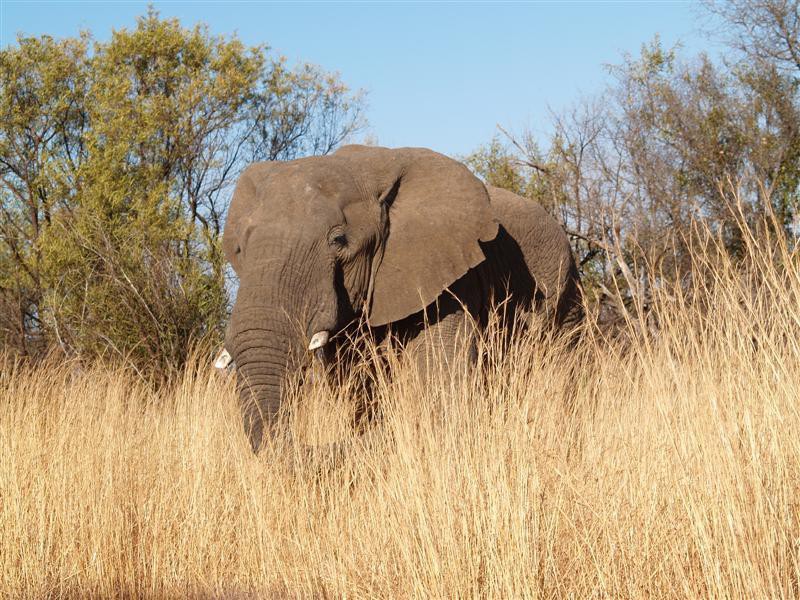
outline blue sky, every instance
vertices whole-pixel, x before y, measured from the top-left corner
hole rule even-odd
[[[466,154],[495,135],[497,124],[516,132],[529,128],[542,134],[548,130],[548,106],[557,111],[566,108],[580,97],[600,91],[609,77],[603,65],[619,62],[623,52],[635,53],[657,33],[667,46],[680,42],[687,56],[713,47],[698,29],[700,9],[692,2],[675,2],[385,3],[293,3],[250,1],[226,2],[152,1],[163,17],[178,17],[186,27],[202,20],[217,34],[236,33],[246,44],[266,44],[293,61],[309,61],[340,73],[347,84],[368,91],[369,136],[386,146],[426,146],[450,154]],[[135,18],[147,10],[147,2],[109,1],[38,1],[0,0],[0,46],[12,43],[17,32],[33,35],[72,36],[82,29],[90,29],[96,39],[107,39],[113,29],[135,26]]]

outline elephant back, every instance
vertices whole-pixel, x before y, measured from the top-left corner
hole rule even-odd
[[[487,267],[492,273],[500,292],[509,291],[513,303],[529,309],[534,304],[558,325],[574,324],[581,319],[581,300],[578,273],[567,235],[561,224],[536,202],[500,188],[487,186],[494,215],[500,226],[499,233],[496,239],[484,245],[484,251],[487,256]]]

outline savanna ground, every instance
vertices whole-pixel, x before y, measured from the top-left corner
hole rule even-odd
[[[395,365],[392,378],[379,378],[375,392],[384,412],[381,424],[330,465],[323,453],[310,455],[276,443],[254,458],[241,433],[232,377],[213,372],[203,356],[178,380],[158,391],[123,367],[58,364],[38,368],[7,362],[0,380],[0,597],[556,597],[796,597],[800,592],[800,265],[798,251],[779,238],[758,244],[745,235],[743,258],[735,262],[712,243],[695,251],[695,278],[654,290],[644,321],[635,306],[616,341],[607,341],[591,326],[579,348],[569,354],[527,336],[504,352],[485,346],[486,370],[471,369],[463,379],[446,372],[424,385],[413,370]],[[355,393],[346,386],[335,392],[322,383],[304,386],[296,395],[292,424],[298,438],[312,444],[349,435],[347,416]]]

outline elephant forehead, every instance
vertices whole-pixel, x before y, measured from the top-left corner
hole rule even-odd
[[[321,228],[327,228],[337,224],[343,220],[342,212],[336,204],[323,199],[318,195],[303,199],[291,198],[278,203],[268,202],[264,203],[261,210],[252,215],[250,221],[254,226],[265,225],[270,228],[275,227],[288,230],[315,230]]]
[[[340,161],[301,160],[286,165],[285,170],[269,181],[269,192],[273,195],[289,200],[301,203],[314,203],[324,201],[331,201],[341,206],[359,200],[362,194],[357,182],[353,176]]]

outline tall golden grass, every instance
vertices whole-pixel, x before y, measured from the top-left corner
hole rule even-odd
[[[800,258],[785,240],[745,238],[744,259],[733,261],[711,239],[694,253],[696,276],[690,283],[653,290],[646,327],[631,312],[626,344],[606,343],[590,331],[577,349],[567,353],[529,337],[516,340],[506,352],[488,345],[488,367],[454,378],[444,371],[423,384],[414,370],[396,364],[391,378],[380,376],[374,392],[382,408],[382,422],[334,461],[278,442],[252,457],[242,435],[231,377],[215,373],[200,360],[179,380],[158,392],[124,368],[62,364],[36,368],[7,363],[0,380],[0,597],[73,597],[548,597],[797,597],[800,593]],[[350,435],[348,421],[354,391],[321,383],[300,388],[291,425],[309,446]]]

